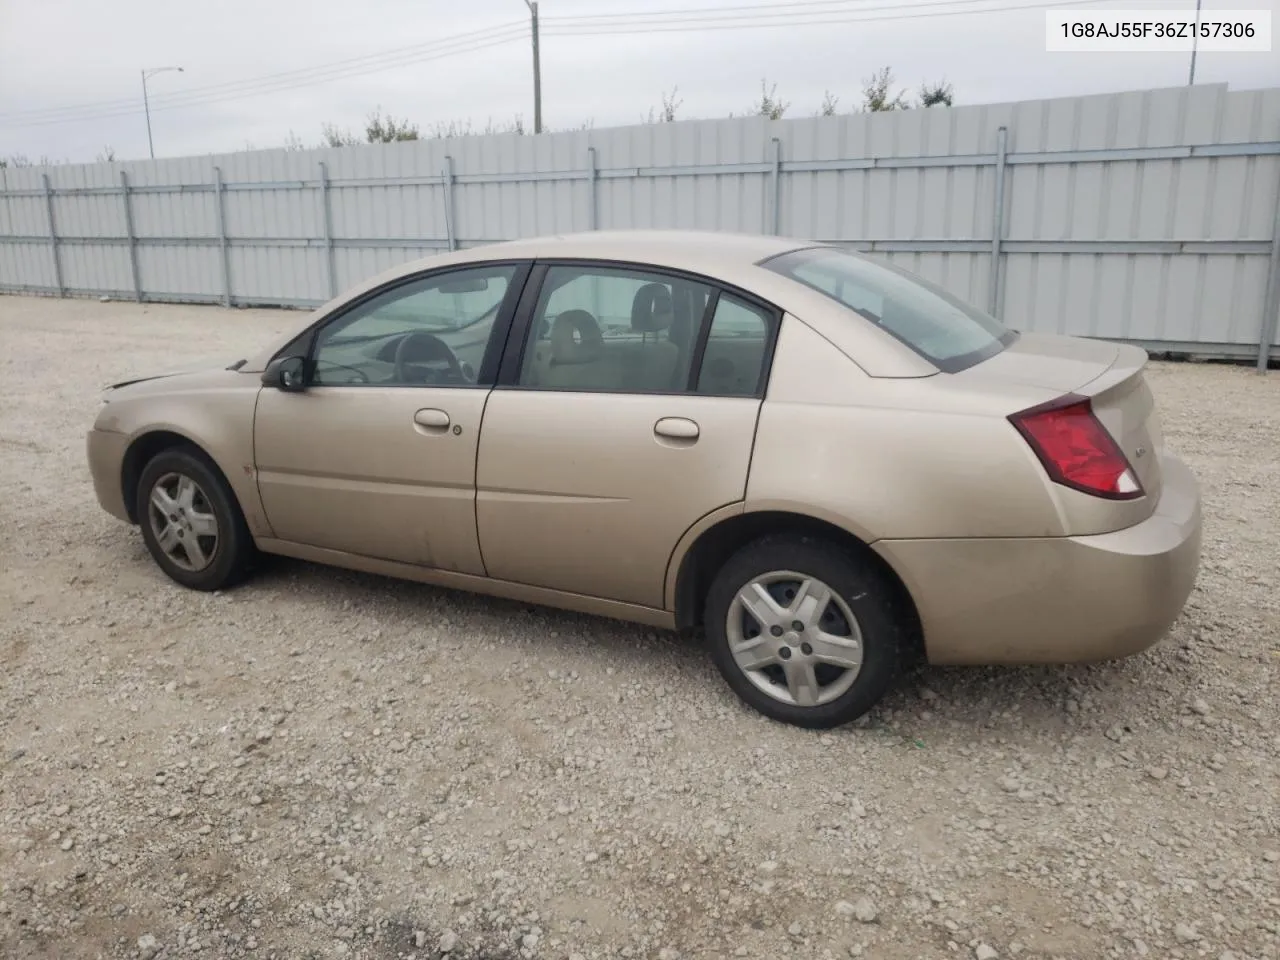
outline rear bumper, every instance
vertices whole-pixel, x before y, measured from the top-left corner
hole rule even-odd
[[[123,434],[103,430],[91,429],[86,436],[86,449],[89,468],[96,496],[102,508],[112,515],[126,522],[130,522],[122,491],[122,469],[128,438]]]
[[[1200,491],[1193,474],[1179,459],[1163,459],[1163,489],[1154,514],[1132,527],[1101,535],[1059,538],[880,541],[874,546],[903,579],[916,602],[922,623],[928,660],[940,664],[1064,663],[1113,659],[1139,653],[1162,638],[1181,611],[1194,584],[1199,565],[1201,533]]]

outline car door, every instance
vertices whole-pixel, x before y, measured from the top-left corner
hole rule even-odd
[[[359,555],[483,575],[475,521],[475,463],[482,415],[528,264],[497,263],[431,272],[377,293],[325,322],[303,339],[307,389],[294,393],[267,387],[261,391],[255,416],[254,450],[260,498],[276,539]]]
[[[485,411],[477,464],[477,523],[485,567],[494,578],[662,609],[666,568],[674,548],[685,531],[708,512],[743,499],[759,409],[779,317],[771,307],[705,280],[643,267],[591,262],[553,262],[536,266],[511,333],[500,376]]]

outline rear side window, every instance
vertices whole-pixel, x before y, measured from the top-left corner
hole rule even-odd
[[[698,393],[723,396],[753,396],[761,388],[769,329],[769,317],[765,311],[724,292],[719,297],[707,336],[697,383]]]
[[[1017,334],[988,315],[933,284],[896,267],[871,260],[835,247],[800,249],[766,260],[760,265],[821,292],[885,330],[945,372],[957,372],[998,354]]]

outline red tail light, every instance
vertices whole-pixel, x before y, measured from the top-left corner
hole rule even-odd
[[[1090,400],[1069,394],[1054,401],[1011,415],[1010,420],[1028,442],[1054,482],[1099,497],[1121,500],[1134,499],[1143,495],[1142,487],[1124,454],[1093,412]]]

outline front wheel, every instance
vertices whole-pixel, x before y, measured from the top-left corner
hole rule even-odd
[[[906,639],[904,626],[894,609],[891,586],[876,568],[832,544],[813,537],[769,536],[744,546],[723,565],[708,592],[704,624],[716,667],[740,698],[766,716],[802,727],[824,729],[847,723],[868,712],[882,697],[895,679]]]
[[[230,486],[208,459],[194,449],[176,448],[159,453],[144,467],[138,484],[136,514],[146,545],[158,565],[171,579],[188,588],[205,591],[221,590],[242,580],[250,570],[254,553],[252,538]]]

